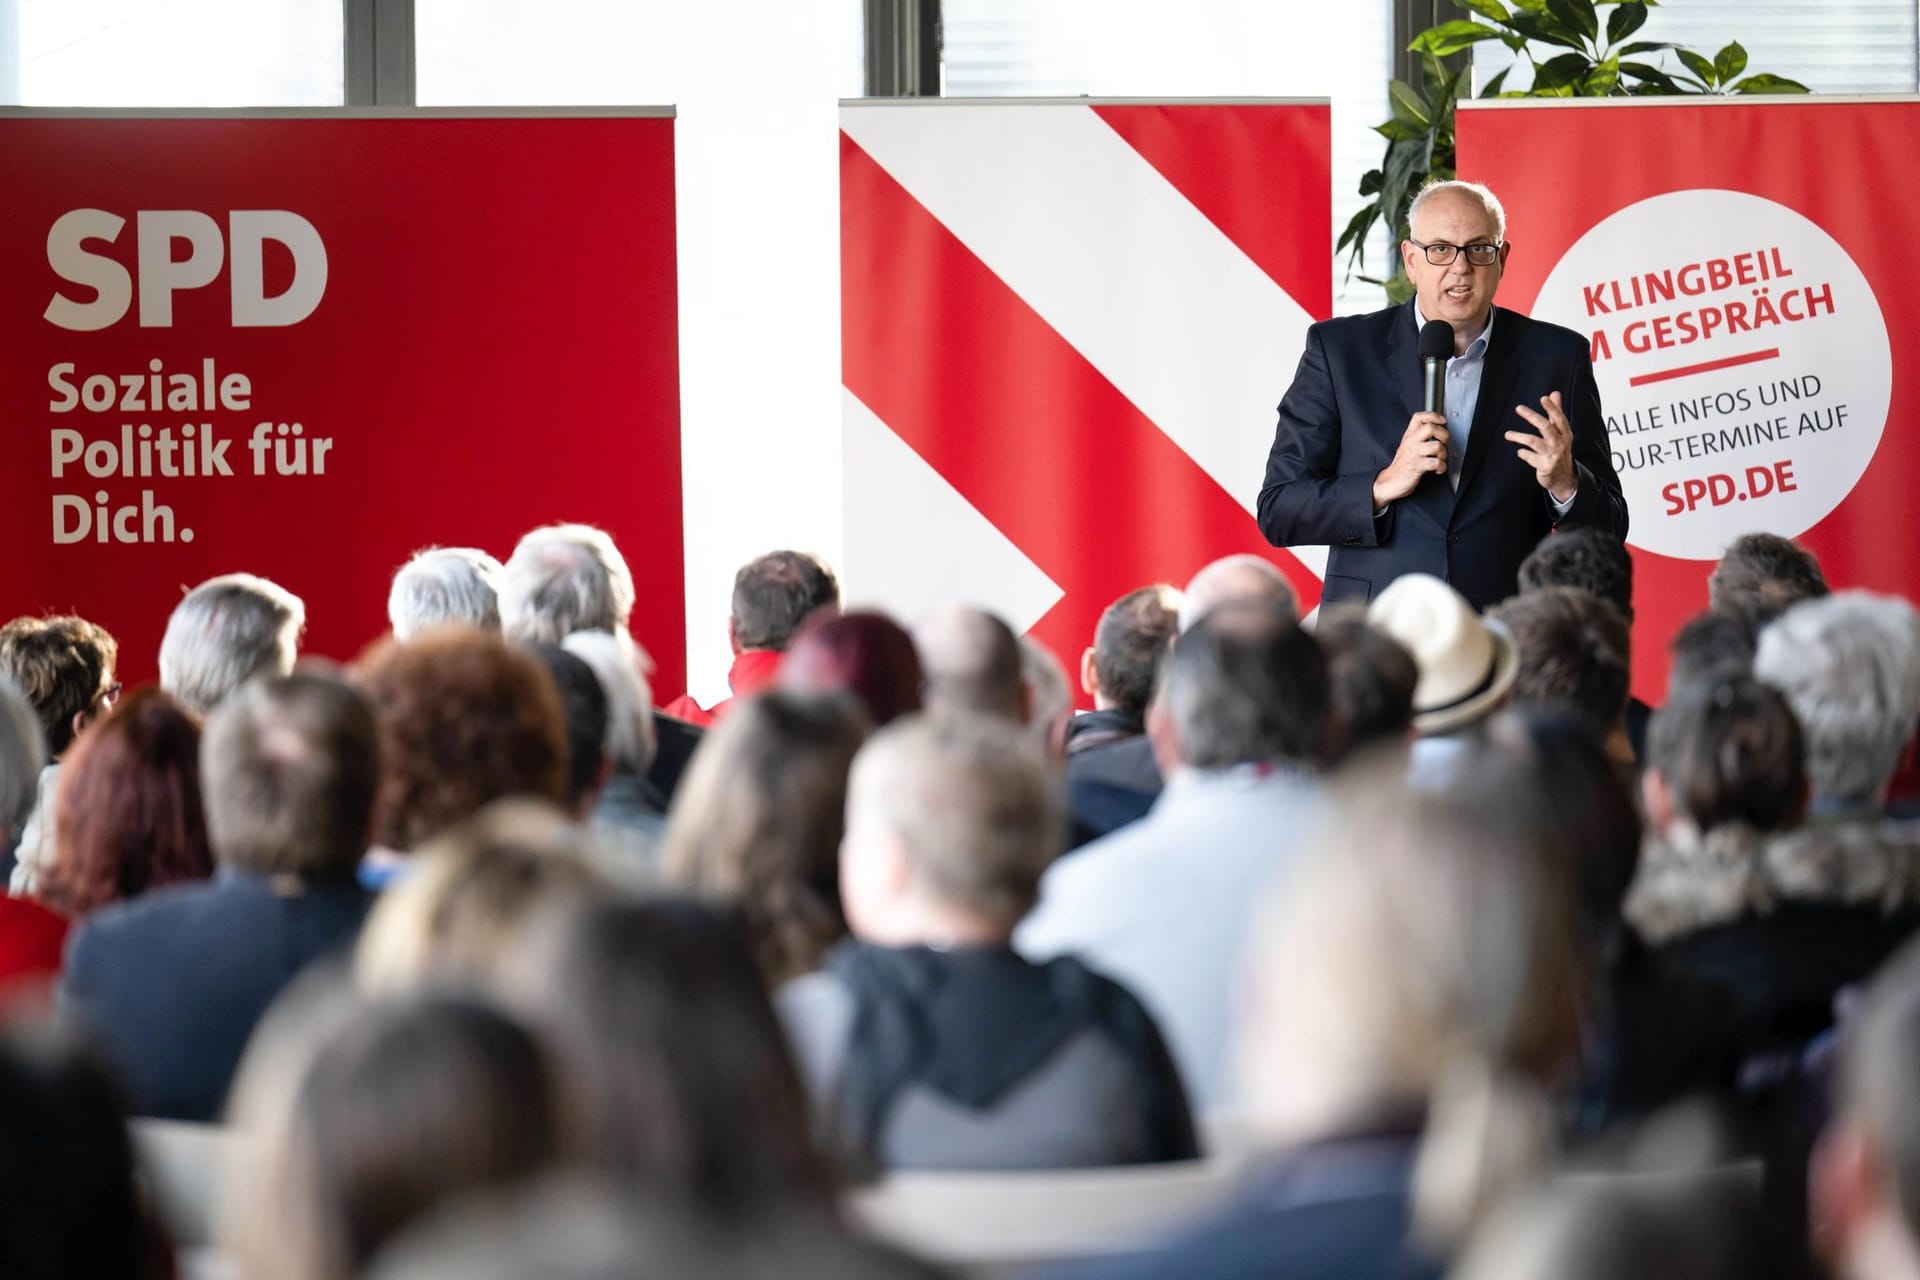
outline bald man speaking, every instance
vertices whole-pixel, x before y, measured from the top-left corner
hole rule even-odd
[[[1625,536],[1629,517],[1612,461],[1587,343],[1579,334],[1493,305],[1508,253],[1504,210],[1492,192],[1480,184],[1449,181],[1430,184],[1415,198],[1409,213],[1410,236],[1399,248],[1416,296],[1409,303],[1363,316],[1338,318],[1311,326],[1293,383],[1283,398],[1258,506],[1259,527],[1274,546],[1329,545],[1322,603],[1369,600],[1402,573],[1422,572],[1447,580],[1478,609],[1515,594],[1519,562],[1557,525],[1590,525]],[[1428,411],[1422,352],[1444,362],[1442,411]]]

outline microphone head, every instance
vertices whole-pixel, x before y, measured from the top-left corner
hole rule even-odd
[[[1453,357],[1455,341],[1454,330],[1448,322],[1440,320],[1426,322],[1420,332],[1418,350],[1422,360],[1437,358],[1444,360]]]

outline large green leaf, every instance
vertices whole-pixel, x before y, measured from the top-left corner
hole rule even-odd
[[[1430,128],[1413,124],[1397,116],[1373,127],[1374,131],[1392,142],[1409,142],[1425,139],[1430,132]]]
[[[1748,55],[1742,45],[1735,41],[1729,43],[1715,55],[1714,62],[1718,83],[1723,86],[1730,84],[1741,75],[1748,63]]]
[[[1432,110],[1426,99],[1415,89],[1404,81],[1396,78],[1390,81],[1389,94],[1396,118],[1425,129],[1432,126]]]
[[[1645,63],[1624,61],[1619,65],[1622,75],[1633,77],[1642,83],[1635,87],[1635,92],[1651,92],[1676,95],[1688,93],[1662,69]],[[1650,91],[1645,86],[1652,86]]]
[[[1578,90],[1579,96],[1594,97],[1604,97],[1612,95],[1620,81],[1620,63],[1618,58],[1611,58],[1597,65],[1579,83]]]
[[[1495,22],[1504,22],[1510,17],[1510,11],[1498,0],[1459,0],[1462,6]]]
[[[1643,3],[1621,4],[1609,18],[1607,25],[1607,42],[1609,46],[1616,45],[1639,29],[1647,21],[1648,13]]]
[[[1546,0],[1513,0],[1513,6],[1516,12],[1524,12],[1532,14],[1545,14],[1547,7]]]
[[[1599,31],[1598,17],[1592,0],[1547,0],[1547,11],[1567,29],[1590,41],[1597,39]]]
[[[1803,83],[1787,78],[1764,73],[1746,77],[1731,87],[1733,92],[1743,94],[1805,94],[1811,91]]]
[[[1368,171],[1361,178],[1357,194],[1364,196],[1377,196],[1380,190],[1383,178],[1382,170],[1376,168]]]
[[[1685,48],[1676,48],[1675,53],[1692,74],[1708,89],[1714,88],[1718,81],[1717,73],[1713,63],[1701,54]]]
[[[1499,95],[1513,67],[1509,67],[1503,69],[1490,79],[1488,83],[1482,90],[1480,96],[1484,98],[1492,98]]]
[[[1417,36],[1409,46],[1410,51],[1426,53],[1443,58],[1468,48],[1481,41],[1501,37],[1500,29],[1484,24],[1466,20],[1457,20],[1426,29]]]
[[[1530,92],[1537,96],[1546,96],[1549,91],[1555,91],[1582,82],[1594,68],[1593,62],[1581,53],[1568,53],[1556,57],[1537,66]]]
[[[1336,253],[1353,245],[1353,261],[1364,264],[1364,244],[1367,234],[1380,215],[1377,203],[1363,206],[1349,221],[1337,241]]]
[[[1509,24],[1513,30],[1527,39],[1578,51],[1585,52],[1586,46],[1575,36],[1564,32],[1552,19],[1536,14],[1524,14],[1516,13]]]
[[[1621,56],[1628,57],[1643,53],[1674,49],[1676,45],[1670,42],[1639,41],[1631,43],[1616,52]]]

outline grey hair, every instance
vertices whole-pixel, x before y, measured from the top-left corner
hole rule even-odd
[[[44,741],[37,714],[26,698],[10,680],[0,675],[0,841],[18,833],[35,804],[39,775],[46,761]]]
[[[1894,771],[1920,711],[1920,617],[1909,602],[1895,597],[1851,590],[1797,604],[1762,630],[1754,662],[1754,676],[1784,693],[1806,736],[1808,782],[1816,800],[1858,802],[1874,800]]]
[[[1431,181],[1417,193],[1408,208],[1407,225],[1410,233],[1423,209],[1431,198],[1444,194],[1456,194],[1464,196],[1480,204],[1494,225],[1494,238],[1496,242],[1504,241],[1506,228],[1506,216],[1499,198],[1485,184],[1460,180]]]
[[[618,770],[638,776],[646,774],[657,749],[651,690],[645,671],[652,665],[644,650],[624,632],[592,631],[576,631],[563,638],[562,648],[586,662],[600,682],[609,707],[606,753]]]
[[[521,538],[504,567],[499,583],[499,610],[505,635],[515,642],[558,644],[571,632],[586,630],[618,631],[628,627],[636,596],[631,570],[607,532],[585,524],[556,524],[534,529]]]
[[[1297,619],[1299,611],[1298,596],[1291,584],[1272,562],[1256,555],[1243,553],[1220,558],[1204,566],[1195,574],[1181,594],[1178,616],[1178,630],[1184,634],[1206,612],[1228,601],[1269,600],[1284,604]]]
[[[299,635],[305,624],[305,605],[299,597],[268,579],[245,573],[233,573],[210,578],[187,593],[171,614],[159,649],[160,686],[198,714],[207,715],[227,696],[257,674],[286,675],[292,672]]]
[[[1058,752],[1060,745],[1055,736],[1072,712],[1072,694],[1064,669],[1055,654],[1041,642],[1030,635],[1021,637],[1023,679],[1028,693],[1028,731],[1050,753]]]
[[[394,576],[388,599],[388,615],[395,637],[403,641],[426,627],[449,623],[461,623],[496,632],[501,628],[497,586],[502,570],[501,563],[486,551],[465,547],[431,547],[416,553]]]

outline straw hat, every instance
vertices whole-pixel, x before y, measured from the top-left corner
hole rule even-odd
[[[1480,617],[1462,596],[1441,579],[1427,574],[1409,574],[1396,579],[1374,599],[1368,610],[1368,623],[1396,638],[1412,652],[1420,671],[1414,699],[1416,731],[1423,736],[1444,734],[1469,725],[1496,710],[1512,687],[1518,672],[1518,653],[1509,631],[1497,621]]]

